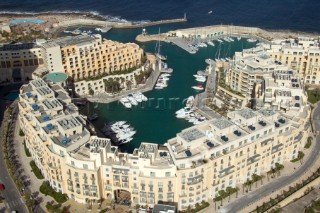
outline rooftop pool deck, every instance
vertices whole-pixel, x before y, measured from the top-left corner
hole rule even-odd
[[[60,83],[65,81],[68,77],[65,73],[57,72],[52,72],[54,73],[50,73],[46,75],[45,74],[44,80],[46,81],[50,81],[54,83]]]
[[[14,25],[22,23],[32,23],[41,24],[45,22],[44,20],[34,19],[16,19],[18,20],[13,20],[9,22],[9,24]]]

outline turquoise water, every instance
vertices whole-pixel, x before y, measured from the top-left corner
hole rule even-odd
[[[10,93],[6,94],[4,98],[7,100],[13,101],[17,99],[18,99],[19,96],[19,92],[17,91],[11,91],[13,92],[8,92]]]
[[[54,83],[60,83],[66,80],[69,77],[64,73],[51,73],[47,74],[44,78],[45,80],[52,81]]]
[[[34,23],[41,24],[45,22],[45,21],[37,19],[22,19],[18,20],[15,20],[8,22],[13,25],[23,23]]]
[[[121,146],[121,150],[131,152],[134,148],[139,147],[141,142],[150,142],[159,144],[163,144],[169,139],[173,137],[183,129],[192,126],[186,120],[175,118],[175,112],[184,106],[184,100],[191,95],[198,93],[190,87],[200,84],[195,81],[193,76],[198,70],[202,70],[206,68],[205,58],[214,58],[218,49],[218,44],[214,47],[209,46],[201,49],[197,54],[192,55],[174,45],[166,43],[162,43],[161,52],[168,57],[167,63],[174,71],[168,82],[168,87],[162,90],[155,90],[144,93],[151,100],[129,110],[123,107],[120,102],[115,102],[108,104],[98,104],[92,103],[86,108],[81,110],[86,114],[96,112],[99,114],[99,119],[94,122],[96,128],[102,128],[105,122],[124,120],[131,124],[137,130],[137,134],[134,136],[134,140],[127,144]],[[221,57],[232,57],[235,51],[240,51],[244,48],[249,48],[255,45],[247,42],[244,39],[230,43],[225,43],[221,45]],[[129,29],[131,30],[112,30],[104,36],[107,38],[124,42],[134,41],[135,36],[141,31],[139,30]],[[154,52],[155,42],[140,44],[146,52]]]

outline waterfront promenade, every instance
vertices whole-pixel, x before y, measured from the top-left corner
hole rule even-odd
[[[86,98],[87,100],[91,102],[104,103],[110,103],[118,100],[126,96],[131,93],[140,92],[146,92],[152,90],[157,81],[161,71],[156,64],[156,69],[154,70],[146,81],[146,83],[142,85],[139,85],[135,88],[128,90],[124,90],[116,94],[111,95],[106,93],[101,93],[94,96],[82,96],[82,98]]]

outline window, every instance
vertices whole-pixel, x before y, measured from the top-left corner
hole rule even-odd
[[[75,166],[74,161],[71,161],[71,165],[74,166]]]
[[[165,175],[166,177],[170,177],[171,176],[171,172],[166,172]]]
[[[88,169],[88,165],[87,164],[83,164],[83,169]]]

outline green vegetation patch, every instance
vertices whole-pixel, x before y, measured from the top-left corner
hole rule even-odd
[[[308,100],[309,102],[313,104],[317,103],[320,99],[320,89],[318,88],[311,90],[307,90]]]
[[[291,162],[296,162],[302,160],[304,157],[304,153],[300,151],[298,153],[298,157],[295,159],[291,160]]]
[[[32,169],[32,171],[38,179],[44,179],[44,178],[40,170],[37,166],[33,160],[32,162],[31,160],[30,165]]]
[[[40,187],[40,192],[44,194],[44,195],[48,195],[54,198],[56,202],[61,203],[63,203],[67,201],[67,197],[66,195],[61,193],[62,192],[56,192],[50,185],[48,181],[44,181]]]
[[[23,143],[24,147],[25,153],[27,157],[31,157],[31,155],[27,147],[26,148],[26,143],[25,142]]]
[[[304,147],[305,148],[307,149],[310,148],[311,144],[312,146],[312,141],[313,139],[310,135],[307,139],[307,142]]]

